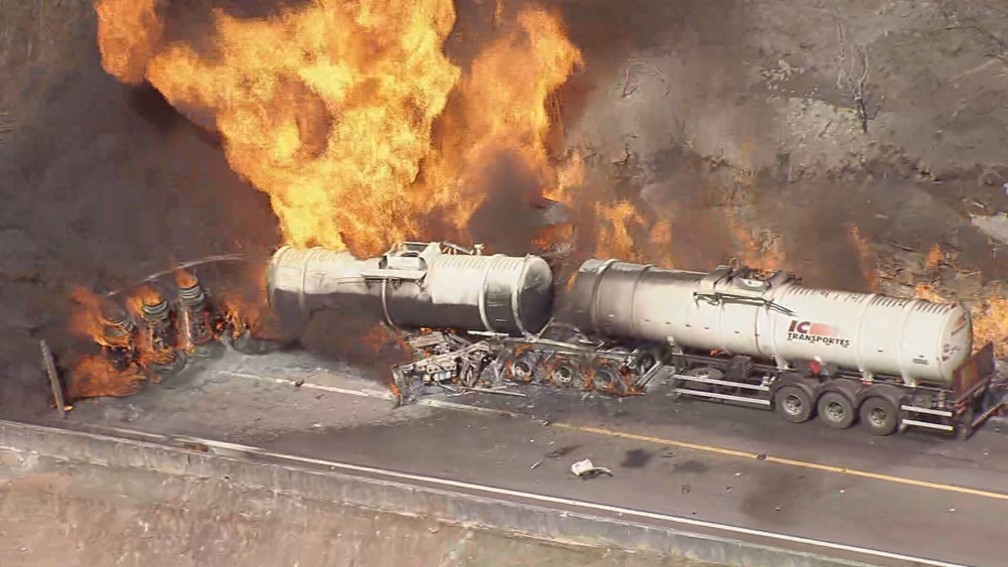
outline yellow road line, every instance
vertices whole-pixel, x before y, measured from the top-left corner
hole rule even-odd
[[[1008,494],[942,483],[914,479],[836,466],[766,455],[762,460],[772,463],[857,477],[942,491],[969,495],[998,500],[1008,501]],[[674,440],[651,436],[611,430],[603,428],[558,422],[550,424],[558,428],[639,441],[666,446],[670,446],[740,458],[759,459],[759,455],[751,452]]]
[[[760,459],[760,455],[747,451],[676,440],[647,435],[612,430],[604,428],[561,422],[550,422],[550,427],[618,438],[629,439],[658,445],[675,447],[713,454],[746,459],[759,459],[771,463],[881,481],[997,500],[1008,501],[1008,493],[1003,493],[948,484],[914,479],[844,467],[817,463],[768,455]],[[420,399],[418,404],[468,412],[507,415],[514,417],[536,418],[529,414],[434,399]],[[353,395],[392,400],[392,395],[388,392],[373,390],[357,390],[306,383],[302,387]],[[295,383],[289,380],[229,371],[218,371],[218,373],[281,383]]]

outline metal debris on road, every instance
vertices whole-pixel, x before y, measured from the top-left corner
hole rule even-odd
[[[594,465],[590,459],[584,459],[584,460],[576,462],[571,466],[571,470],[574,475],[584,479],[589,479],[604,474],[610,476],[614,476],[611,470],[607,468]]]
[[[536,462],[530,466],[530,470],[534,470],[535,469],[540,465],[541,465],[542,461],[538,461]]]
[[[40,340],[40,347],[42,355],[43,365],[49,381],[55,406],[62,417],[66,417],[66,414],[70,407],[65,403],[62,384],[56,369],[53,356],[49,347],[45,340]]]

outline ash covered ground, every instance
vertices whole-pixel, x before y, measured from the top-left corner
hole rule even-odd
[[[733,256],[795,270],[810,284],[909,294],[917,282],[928,279],[965,300],[994,292],[1006,269],[1008,186],[1008,12],[996,1],[905,1],[819,2],[688,0],[661,3],[566,0],[548,3],[562,12],[571,41],[583,52],[584,63],[555,97],[559,124],[550,140],[554,159],[583,161],[587,189],[574,211],[579,222],[576,255],[602,254],[705,270]],[[278,225],[267,197],[232,172],[215,137],[177,113],[152,88],[123,86],[102,70],[96,43],[96,19],[90,0],[0,3],[0,401],[0,416],[11,417],[47,410],[37,342],[48,339],[63,362],[75,347],[65,331],[72,288],[115,289],[181,261],[236,251],[260,259],[279,243]],[[527,193],[525,178],[504,166],[498,180],[485,189],[494,195],[470,232],[491,247],[518,250],[526,243],[500,211],[517,211],[513,196]],[[458,23],[446,49],[461,62],[493,3],[457,3]],[[243,3],[244,17],[270,12],[273,2]],[[928,268],[927,253],[939,243],[943,259]],[[198,24],[202,3],[193,3],[187,17]]]

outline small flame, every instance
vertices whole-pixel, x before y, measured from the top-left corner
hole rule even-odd
[[[942,264],[943,264],[945,259],[943,251],[939,244],[935,244],[929,251],[925,260],[925,268],[928,270],[933,270],[937,268]]]
[[[974,352],[979,350],[989,343],[993,343],[996,357],[1001,358],[1008,357],[1008,298],[994,297],[989,297],[970,310],[974,340],[973,344]],[[949,303],[952,302],[937,292],[932,285],[925,283],[918,283],[915,287],[913,297],[937,303]]]
[[[727,213],[730,229],[730,233],[735,243],[736,253],[744,264],[757,270],[768,271],[783,269],[784,263],[784,257],[779,238],[768,230],[757,230],[740,219],[738,214],[730,211]]]
[[[175,283],[180,288],[189,288],[199,284],[198,280],[193,274],[186,270],[178,270],[175,274]]]
[[[1008,298],[993,297],[983,302],[972,314],[973,321],[974,349],[978,350],[988,343],[993,343],[997,358],[1008,358]]]
[[[218,327],[218,332],[230,332],[230,338],[235,339],[246,333],[255,334],[261,328],[262,318],[262,307],[256,302],[252,301],[240,294],[234,293],[226,293],[219,303],[221,319],[221,323]]]
[[[858,226],[852,224],[848,229],[851,238],[858,252],[860,269],[868,290],[876,292],[879,288],[880,279],[878,273],[878,258],[867,238],[862,235]]]
[[[151,306],[155,306],[163,301],[161,294],[152,286],[148,284],[143,284],[136,289],[133,294],[129,296],[125,302],[127,308],[132,315],[140,319],[144,318],[143,305]]]
[[[635,206],[630,201],[619,201],[615,203],[594,203],[594,210],[598,223],[598,232],[594,254],[598,258],[617,258],[625,261],[636,262],[641,260],[641,256],[635,245],[633,231],[642,227],[643,223]]]
[[[932,285],[925,283],[917,283],[914,289],[913,296],[915,298],[938,303],[948,303],[948,301],[936,291]]]

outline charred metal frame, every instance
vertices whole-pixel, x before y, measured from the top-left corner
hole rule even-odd
[[[748,356],[690,350],[674,344],[653,344],[643,341],[624,342],[587,336],[572,326],[550,321],[541,332],[518,337],[488,332],[458,333],[452,330],[401,331],[414,351],[415,361],[392,368],[399,403],[409,402],[419,391],[433,386],[450,393],[506,385],[538,385],[618,396],[642,395],[658,380],[674,395],[775,410],[783,419],[794,422],[807,421],[830,394],[826,409],[833,420],[826,423],[836,428],[848,428],[860,414],[874,434],[885,434],[914,427],[940,431],[968,438],[975,428],[1004,406],[1004,402],[988,402],[988,393],[995,375],[993,345],[988,344],[957,371],[952,389],[906,383],[899,376],[866,375],[808,361],[759,361]],[[693,295],[695,301],[752,303],[793,316],[788,307],[744,294],[704,293],[703,289]],[[777,272],[769,280],[778,281],[794,277]],[[796,409],[795,400],[807,405]],[[604,271],[611,262],[606,262],[599,271]],[[836,405],[848,414],[837,413]],[[744,268],[732,266],[733,273]],[[459,253],[474,252],[458,248]]]

